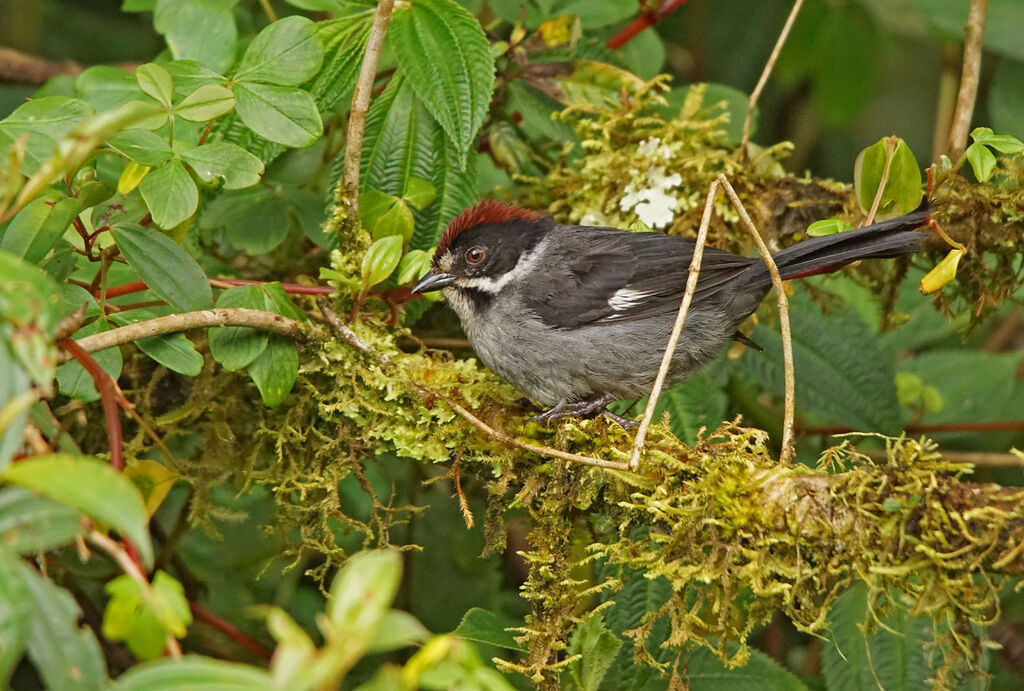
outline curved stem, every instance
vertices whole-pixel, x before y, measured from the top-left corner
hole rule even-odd
[[[947,153],[951,159],[957,159],[965,150],[979,84],[987,3],[987,0],[971,0],[967,22],[964,27],[965,37],[962,75],[947,148]]]

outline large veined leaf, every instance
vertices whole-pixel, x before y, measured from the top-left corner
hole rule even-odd
[[[399,66],[417,95],[444,130],[455,147],[460,169],[465,165],[470,149],[488,111],[494,86],[494,61],[486,38],[477,20],[466,10],[452,0],[414,0],[409,7],[395,12],[388,36]]]
[[[70,542],[84,531],[81,512],[20,487],[8,487],[0,491],[0,537],[6,549],[22,554],[37,554]]]
[[[116,691],[173,691],[186,688],[195,691],[257,691],[272,687],[271,679],[264,670],[251,666],[193,655],[188,655],[179,659],[165,658],[134,667],[120,677],[111,688]]]
[[[874,623],[868,610],[867,589],[863,584],[857,584],[839,598],[830,610],[828,618],[832,634],[832,640],[822,645],[822,671],[829,691],[873,691],[880,686],[888,691],[926,690],[933,687],[927,680],[933,677],[935,670],[929,662],[939,662],[942,658],[935,649],[929,657],[929,644],[933,639],[933,624],[925,617],[914,618],[901,611],[894,613],[883,621],[886,629],[881,628],[868,635],[863,628]]]
[[[34,611],[34,605],[29,596],[29,592],[21,573],[21,565],[15,555],[5,548],[0,548],[0,685],[9,689],[10,676],[23,654],[27,643]]]
[[[154,229],[148,229],[136,224],[122,223],[114,226],[112,233],[122,254],[130,265],[156,294],[183,312],[209,308],[212,302],[212,293],[205,275],[196,261],[183,249],[167,236]]]
[[[880,348],[868,325],[856,314],[837,312],[822,314],[820,307],[798,293],[790,302],[790,311],[796,382],[796,403],[798,407],[858,430],[897,434],[902,427],[902,415],[896,393],[894,368],[891,356]],[[765,348],[764,352],[748,350],[739,361],[741,370],[766,389],[778,395],[783,393],[783,361],[781,340],[778,329],[758,324],[752,338]]]
[[[473,159],[461,171],[457,153],[443,132],[417,97],[407,79],[396,76],[382,94],[372,103],[368,118],[363,150],[361,182],[364,190],[379,190],[397,197],[403,195],[408,188],[410,178],[421,178],[431,183],[436,191],[436,199],[421,211],[414,210],[416,225],[411,244],[412,248],[428,250],[433,248],[445,226],[452,218],[475,201],[477,192]]]

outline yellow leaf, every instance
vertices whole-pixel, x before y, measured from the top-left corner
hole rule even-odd
[[[144,166],[133,161],[128,161],[118,181],[117,187],[119,194],[126,195],[135,189],[150,170],[150,166]]]
[[[964,254],[964,251],[959,249],[953,249],[946,255],[942,261],[938,264],[927,274],[920,280],[920,291],[924,294],[928,294],[940,289],[956,277],[957,268],[960,260]]]
[[[145,505],[148,516],[151,518],[179,477],[177,473],[156,461],[148,459],[137,459],[128,463],[124,473],[137,487],[145,500]]]
[[[582,32],[578,14],[568,14],[545,22],[537,28],[537,34],[549,48],[565,45],[573,47],[580,37]]]

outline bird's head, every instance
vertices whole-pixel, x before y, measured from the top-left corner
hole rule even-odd
[[[540,214],[497,201],[484,201],[464,211],[447,225],[435,252],[431,270],[411,289],[414,294],[430,292],[451,287],[458,291],[466,291],[482,296],[498,294],[502,288],[530,270],[537,245],[551,227],[551,220]]]

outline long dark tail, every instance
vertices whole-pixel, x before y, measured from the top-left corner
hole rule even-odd
[[[913,230],[923,225],[929,220],[929,204],[925,198],[917,209],[907,214],[858,229],[807,240],[772,255],[783,279],[795,278],[833,272],[854,261],[869,258],[891,258],[915,252],[928,234]],[[769,273],[763,262],[758,262],[745,272],[752,287],[769,286],[771,281]]]

